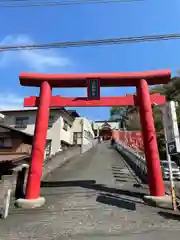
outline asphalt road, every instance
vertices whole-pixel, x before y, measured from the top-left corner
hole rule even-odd
[[[139,180],[119,154],[106,143],[102,143],[93,151],[86,153],[82,157],[76,158],[62,168],[56,169],[42,184],[41,193],[46,199],[46,204],[41,208],[34,210],[26,210],[12,208],[7,219],[0,222],[0,240],[31,239],[45,239],[64,240],[68,239],[79,240],[93,239],[91,240],[111,239],[136,240],[140,238],[145,240],[156,239],[163,240],[170,239],[178,239],[180,232],[179,222],[180,216],[169,211],[150,207],[144,204],[142,198],[148,191],[145,185],[141,188],[137,188]]]

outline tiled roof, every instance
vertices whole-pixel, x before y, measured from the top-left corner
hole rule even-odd
[[[19,153],[12,153],[14,152],[10,153],[11,152],[3,153],[4,152],[0,153],[0,163],[9,161],[12,162],[16,162],[30,158],[30,155],[29,155],[25,153],[21,153],[23,154]]]

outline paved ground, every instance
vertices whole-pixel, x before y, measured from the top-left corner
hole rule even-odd
[[[141,237],[146,240],[155,239],[178,239],[180,232],[179,222],[180,217],[162,209],[152,208],[143,204],[142,198],[143,194],[147,192],[147,188],[138,188],[139,179],[136,178],[131,170],[117,152],[107,144],[100,144],[97,149],[93,152],[86,153],[82,158],[77,158],[62,168],[57,170],[42,183],[42,191],[41,195],[46,197],[46,205],[39,209],[26,211],[12,208],[9,217],[5,220],[1,220],[0,225],[0,240],[29,239],[51,239],[62,240],[71,239],[75,240],[88,239],[98,240],[105,239],[117,239],[136,240]]]

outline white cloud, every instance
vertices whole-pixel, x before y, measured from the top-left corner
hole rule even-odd
[[[16,95],[14,94],[8,93],[6,94],[0,94],[0,110],[4,109],[5,110],[12,109],[16,109],[23,108],[23,98]]]
[[[7,67],[11,67],[13,63],[14,64],[22,64],[34,70],[43,72],[53,68],[62,68],[67,66],[71,64],[71,62],[69,58],[62,56],[59,54],[54,50],[47,49],[49,50],[28,50],[9,52],[5,52],[1,54],[0,61],[0,67],[2,68]],[[9,35],[4,38],[0,43],[0,45],[18,45],[35,44],[35,42],[27,35]]]

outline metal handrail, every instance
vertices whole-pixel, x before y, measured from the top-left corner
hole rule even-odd
[[[122,152],[128,157],[134,157],[132,158],[136,160],[133,162],[137,165],[135,166],[138,167],[143,175],[147,175],[147,170],[146,161],[144,157],[139,154],[139,153],[128,146],[124,145],[123,142],[119,141],[115,141],[116,149],[120,151],[124,151]]]

